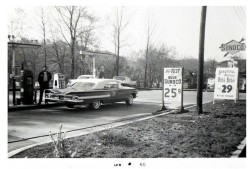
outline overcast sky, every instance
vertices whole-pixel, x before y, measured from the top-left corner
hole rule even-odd
[[[180,57],[187,56],[198,58],[198,52],[200,27],[201,7],[199,6],[161,6],[157,7],[149,6],[145,7],[139,6],[126,6],[124,12],[125,16],[125,20],[129,20],[129,24],[124,31],[122,36],[126,39],[126,46],[121,49],[121,55],[130,56],[133,51],[145,48],[146,42],[146,32],[148,16],[150,21],[155,27],[153,39],[154,44],[159,46],[163,43],[169,46],[175,47]],[[246,16],[245,12],[246,8],[242,6],[231,7],[225,6],[216,7],[212,6],[208,6],[207,9],[205,45],[205,59],[215,59],[219,61],[226,59],[224,56],[225,52],[222,52],[219,48],[222,43],[226,43],[232,40],[240,41],[242,38],[246,38]],[[114,46],[112,42],[112,28],[111,23],[114,16],[114,11],[115,7],[104,6],[89,6],[89,10],[99,17],[99,23],[102,27],[98,29],[97,34],[100,39],[101,44],[100,49],[114,52]],[[37,10],[37,7],[27,7],[22,7],[26,14],[25,24],[27,25],[28,30],[25,34],[28,38],[39,39],[36,29],[34,16]],[[10,8],[9,16],[13,17],[12,8]]]

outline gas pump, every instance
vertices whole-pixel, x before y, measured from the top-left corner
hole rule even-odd
[[[22,103],[25,104],[33,104],[33,94],[34,90],[33,79],[33,72],[30,70],[23,70],[21,71],[20,82],[21,98]]]
[[[60,73],[56,73],[55,75],[54,73],[53,82],[53,89],[64,89],[65,87],[65,78],[64,74]]]

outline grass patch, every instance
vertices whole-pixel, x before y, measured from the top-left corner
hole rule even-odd
[[[64,140],[65,151],[69,155],[66,157],[81,158],[156,158],[160,157],[167,158],[213,157],[230,157],[232,152],[235,151],[237,146],[246,136],[246,101],[240,101],[236,104],[232,101],[219,101],[214,105],[210,103],[203,106],[204,113],[200,115],[196,114],[196,108],[189,109],[189,112],[181,114],[171,114],[157,117],[143,121],[132,123],[128,125],[118,127],[74,138]],[[12,157],[15,158],[22,158],[26,157],[33,158],[56,158],[53,154],[53,144],[46,144],[29,149]]]

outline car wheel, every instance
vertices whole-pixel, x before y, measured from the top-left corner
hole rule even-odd
[[[73,108],[75,106],[71,104],[67,104],[68,109],[69,108]]]
[[[90,104],[90,108],[94,110],[96,110],[100,108],[101,104],[100,100],[98,100],[94,101],[94,102]]]
[[[128,99],[127,101],[126,99],[126,105],[132,105],[133,103],[133,99],[134,99],[132,95],[130,95]]]

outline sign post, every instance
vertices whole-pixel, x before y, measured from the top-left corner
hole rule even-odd
[[[171,106],[175,109],[178,107],[178,109],[179,107],[181,112],[184,110],[183,105],[183,76],[183,68],[164,68],[164,72],[163,87],[163,106],[161,107],[165,108],[165,103],[172,104]]]
[[[214,99],[234,100],[236,101],[237,97],[238,81],[238,68],[217,68],[216,71],[215,82]]]
[[[164,111],[162,110],[167,110],[165,105],[164,98],[164,93],[165,89],[164,91],[165,84],[164,86],[165,78],[165,70],[164,72],[165,68],[163,68],[163,73],[162,86],[162,109],[160,110]]]

